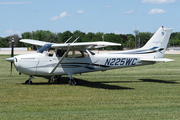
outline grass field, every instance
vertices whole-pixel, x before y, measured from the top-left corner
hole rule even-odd
[[[10,57],[1,55],[0,59],[0,119],[4,120],[8,119],[49,119],[88,119],[92,120],[97,119],[125,119],[123,120],[132,119],[180,119],[180,55],[165,55],[166,58],[174,59],[174,62],[164,63],[160,63],[153,65],[138,67],[111,70],[104,72],[95,72],[78,75],[74,75],[75,78],[79,79],[79,86],[68,86],[68,76],[62,76],[61,83],[55,84],[47,84],[48,80],[44,78],[36,77],[35,78],[32,85],[25,85],[24,83],[29,77],[24,75],[19,76],[14,67],[13,69],[12,78],[10,75],[10,63],[5,61],[5,58]]]

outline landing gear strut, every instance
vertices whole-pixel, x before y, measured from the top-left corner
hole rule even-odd
[[[25,84],[32,84],[31,78],[33,77],[31,75],[28,80],[25,81]]]

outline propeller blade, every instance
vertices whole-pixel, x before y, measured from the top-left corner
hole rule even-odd
[[[14,38],[12,38],[11,51],[11,57],[14,57]],[[11,62],[11,76],[12,74],[12,66],[13,62]]]
[[[12,41],[11,52],[11,57],[14,57],[14,39],[12,37]]]

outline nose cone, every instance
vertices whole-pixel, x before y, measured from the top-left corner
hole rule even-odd
[[[6,58],[6,61],[13,62],[14,62],[14,57],[9,57],[11,58]]]

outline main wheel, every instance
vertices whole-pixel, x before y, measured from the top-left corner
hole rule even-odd
[[[69,81],[69,85],[74,85],[72,86],[78,85],[78,80],[76,79],[70,79]]]
[[[49,81],[50,84],[50,81],[55,82],[59,82],[61,77],[62,76],[51,76],[50,80]]]

